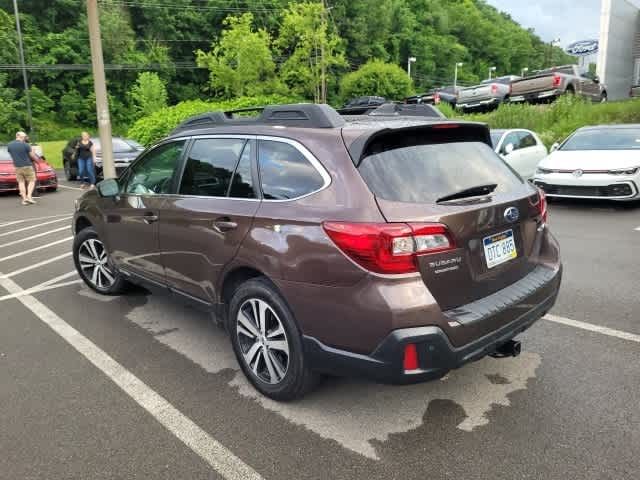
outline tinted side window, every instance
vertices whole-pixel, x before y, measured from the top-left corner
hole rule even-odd
[[[507,135],[504,140],[502,144],[502,152],[506,154],[506,146],[509,144],[513,144],[514,148],[514,151],[520,148],[519,145],[519,138],[517,133],[512,132]]]
[[[524,132],[520,132],[519,137],[520,135],[520,143],[519,148],[526,148],[536,146],[537,143],[534,137],[530,133]]]
[[[198,139],[193,144],[188,154],[180,187],[180,194],[219,197],[225,197],[231,183],[231,179],[246,140],[242,139]]]
[[[160,146],[150,152],[132,166],[128,176],[126,184],[124,187],[124,193],[143,195],[147,195],[172,193],[172,189],[174,177],[177,167],[185,145],[185,141],[177,141]]]
[[[322,176],[302,153],[294,147],[286,143],[274,141],[260,141],[259,152],[259,166],[262,191],[265,199],[273,199],[280,200],[297,198],[313,192],[321,188],[324,183]]]
[[[236,198],[256,198],[257,196],[254,188],[252,174],[251,161],[253,146],[253,142],[247,142],[233,177],[229,196]]]

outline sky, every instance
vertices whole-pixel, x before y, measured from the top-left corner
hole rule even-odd
[[[601,0],[486,0],[489,4],[511,15],[512,18],[526,28],[533,28],[538,35],[545,41],[549,42],[556,38],[560,38],[561,45],[565,47],[575,41],[593,39],[599,39]]]

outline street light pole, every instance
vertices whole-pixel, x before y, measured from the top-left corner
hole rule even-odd
[[[416,57],[409,57],[408,60],[407,66],[407,70],[409,78],[411,78],[411,64],[416,62]]]
[[[489,68],[489,80],[493,79],[492,78],[492,72],[495,72],[497,67],[493,66]]]
[[[524,77],[525,75],[529,70],[529,68],[528,67],[524,67],[523,69],[522,67],[521,73],[521,77]]]
[[[17,0],[13,0],[14,11],[15,15],[17,35],[18,39],[18,47],[24,85],[25,95],[26,101],[29,135],[33,136],[33,125],[31,103],[31,97],[28,83],[28,79],[26,70],[22,37]],[[32,138],[31,141],[36,140]]]
[[[97,0],[87,0],[87,16],[91,51],[92,67],[96,100],[96,108],[101,149],[103,164],[103,172],[104,178],[116,178],[116,174],[113,159],[112,136],[105,76],[98,10]]]
[[[454,90],[456,89],[457,85],[458,72],[458,68],[463,66],[463,64],[462,62],[458,62],[455,64],[454,75],[454,80],[453,84]]]

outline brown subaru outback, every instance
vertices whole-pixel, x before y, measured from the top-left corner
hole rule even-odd
[[[383,382],[406,383],[440,378],[450,370],[486,356],[516,356],[521,345],[513,339],[553,307],[562,277],[558,245],[547,226],[545,194],[518,176],[493,150],[488,128],[483,124],[451,121],[418,110],[430,106],[384,106],[362,115],[344,117],[328,106],[303,104],[266,107],[255,117],[239,117],[229,112],[215,112],[188,119],[163,141],[144,152],[118,180],[108,179],[76,201],[74,261],[86,285],[103,294],[121,293],[131,283],[168,293],[213,313],[227,329],[240,366],[253,385],[266,396],[280,400],[296,398],[309,391],[323,374],[364,376]]]

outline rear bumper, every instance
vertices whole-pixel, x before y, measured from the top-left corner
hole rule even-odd
[[[521,94],[512,94],[509,100],[511,103],[528,102],[534,102],[540,100],[555,98],[563,93],[561,90],[553,89],[536,92],[532,92]]]
[[[469,110],[495,105],[501,102],[503,100],[494,96],[490,98],[482,99],[475,99],[467,101],[464,100],[457,103],[456,108],[461,109]]]
[[[562,272],[561,268],[552,272],[541,286],[527,296],[539,298],[539,291],[550,292],[543,300],[531,305],[531,308],[501,327],[460,347],[455,347],[441,328],[434,326],[415,327],[395,330],[386,337],[370,355],[364,355],[337,349],[324,345],[316,339],[308,336],[303,337],[305,353],[312,369],[319,372],[341,376],[363,377],[386,383],[403,384],[427,381],[440,378],[450,371],[473,361],[478,360],[493,352],[500,346],[527,329],[549,311],[555,303],[560,285]],[[404,347],[408,344],[417,344],[419,368],[410,372],[403,371],[403,357]],[[515,288],[508,287],[497,294],[504,292],[502,306],[515,291],[522,291],[522,285]],[[472,321],[482,321],[481,317]],[[519,304],[524,299],[518,299]]]

